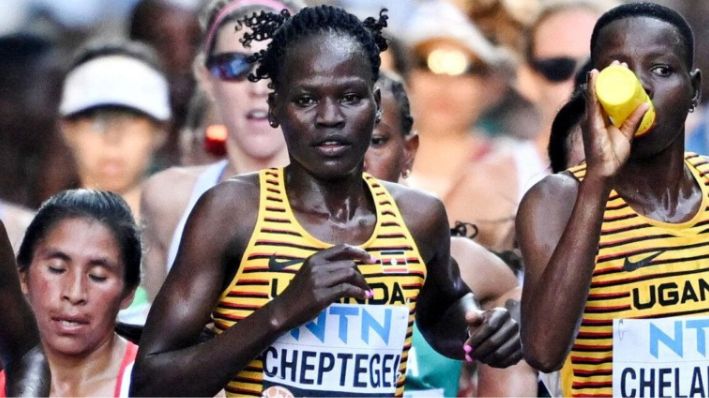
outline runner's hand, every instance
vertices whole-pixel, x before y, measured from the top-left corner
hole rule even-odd
[[[587,116],[582,128],[585,156],[588,167],[588,174],[604,178],[614,177],[628,159],[634,135],[645,113],[650,107],[646,104],[641,104],[626,120],[618,129],[610,121],[597,98],[595,88],[599,71],[595,69],[589,72],[586,96],[586,112]],[[613,65],[626,65],[614,60]]]
[[[522,357],[521,343],[518,324],[507,309],[502,307],[499,307],[484,311],[478,310],[469,311],[466,315],[466,320],[470,336],[465,345],[470,347],[469,352],[465,352],[467,360],[477,360],[490,366],[502,368],[516,364]]]
[[[363,249],[349,245],[337,245],[314,254],[306,259],[298,272],[285,290],[273,301],[276,322],[288,329],[299,326],[312,319],[326,307],[344,297],[351,297],[360,299],[370,298],[372,293],[364,278],[357,268],[357,263],[373,263],[377,260]]]

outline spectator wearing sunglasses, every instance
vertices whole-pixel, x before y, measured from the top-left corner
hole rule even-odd
[[[410,96],[417,129],[420,137],[420,148],[407,184],[434,193],[445,203],[451,227],[458,221],[473,223],[480,229],[477,241],[486,247],[498,250],[510,248],[516,202],[514,167],[507,161],[498,160],[498,148],[479,130],[474,127],[483,112],[500,100],[508,85],[508,74],[502,73],[509,64],[505,53],[487,41],[463,13],[448,2],[423,2],[407,24],[410,28],[401,35],[411,50],[412,68],[409,77]]]
[[[544,165],[548,164],[546,150],[549,140],[549,133],[553,119],[564,103],[569,100],[574,87],[574,77],[589,57],[589,44],[593,26],[610,1],[597,1],[575,0],[562,2],[557,1],[549,3],[541,9],[536,19],[530,27],[527,35],[528,39],[525,56],[527,62],[520,74],[520,91],[537,106],[540,120],[535,140],[537,155]]]
[[[195,60],[194,68],[198,84],[213,102],[220,120],[226,128],[226,159],[206,166],[176,167],[154,175],[146,184],[141,201],[145,231],[144,237],[147,250],[145,262],[145,285],[151,298],[157,294],[175,258],[187,217],[202,193],[229,176],[288,164],[288,156],[284,139],[280,130],[270,126],[267,119],[267,97],[269,90],[267,80],[252,84],[247,78],[253,66],[246,60],[251,54],[266,47],[266,43],[259,42],[248,48],[243,46],[238,39],[239,20],[258,11],[278,11],[287,9],[294,13],[303,7],[299,0],[213,0],[201,11],[200,22],[203,33],[201,49]]]

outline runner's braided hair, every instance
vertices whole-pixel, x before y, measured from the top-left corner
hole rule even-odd
[[[402,132],[405,137],[411,135],[414,120],[411,114],[411,109],[410,104],[404,83],[400,76],[397,75],[392,72],[382,71],[377,82],[382,92],[386,90],[390,92],[394,98],[397,105],[397,109],[400,121]]]
[[[304,8],[293,17],[287,9],[277,13],[263,11],[246,18],[241,22],[246,26],[251,28],[251,32],[246,32],[240,41],[247,48],[255,41],[261,41],[272,39],[265,50],[254,53],[250,59],[251,63],[258,63],[257,67],[249,76],[250,81],[254,82],[264,79],[271,79],[270,88],[274,89],[279,85],[278,77],[288,50],[294,43],[308,36],[323,32],[334,32],[343,33],[358,41],[369,58],[373,75],[373,81],[377,81],[379,74],[380,60],[379,53],[387,48],[387,43],[382,34],[382,29],[387,26],[386,8],[381,10],[378,19],[369,16],[362,22],[355,16],[340,8],[324,5]]]

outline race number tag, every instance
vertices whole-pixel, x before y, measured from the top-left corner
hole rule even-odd
[[[709,330],[709,317],[692,318],[639,319],[635,320],[627,319],[613,320],[613,395],[620,397],[709,397],[709,357],[707,357],[706,334]]]
[[[389,396],[394,395],[399,377],[399,369],[407,328],[409,311],[406,306],[367,305],[353,304],[332,304],[311,321],[283,335],[263,353],[264,395],[269,397],[271,392],[277,392],[281,396]]]

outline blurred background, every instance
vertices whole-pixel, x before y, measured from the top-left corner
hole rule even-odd
[[[197,16],[203,0],[3,0],[0,4],[0,198],[4,203],[34,208],[56,191],[78,184],[72,157],[65,147],[57,130],[57,108],[61,92],[61,82],[73,53],[86,41],[101,37],[128,37],[145,42],[154,47],[161,59],[169,81],[173,118],[168,138],[152,160],[151,173],[176,164],[208,162],[220,157],[219,136],[210,138],[197,124],[191,131],[192,135],[179,137],[188,119],[188,107],[195,85],[192,75],[192,59],[201,42]],[[548,117],[534,106],[543,96],[524,69],[525,55],[529,48],[530,28],[548,0],[449,0],[476,27],[495,48],[495,56],[506,61],[484,61],[499,73],[485,83],[496,90],[470,94],[486,99],[473,111],[471,130],[486,137],[511,137],[524,140],[536,140]],[[381,6],[390,9],[390,35],[407,48],[394,68],[406,75],[412,47],[439,34],[462,42],[472,52],[477,44],[465,42],[476,39],[463,37],[451,26],[443,27],[429,24],[433,20],[446,17],[436,16],[443,1],[409,0],[338,0],[334,1],[312,1],[308,3],[328,3],[343,6],[360,15],[374,15]],[[697,37],[697,65],[707,71],[707,35],[709,27],[709,9],[702,0],[668,0],[660,2],[678,10],[689,19]],[[694,122],[698,127],[702,122],[699,111]],[[423,167],[418,174],[426,181],[426,171]],[[425,99],[414,98],[414,107]],[[427,31],[420,34],[414,32],[419,28]],[[419,43],[410,40],[415,35]],[[418,11],[423,4],[425,13]]]

